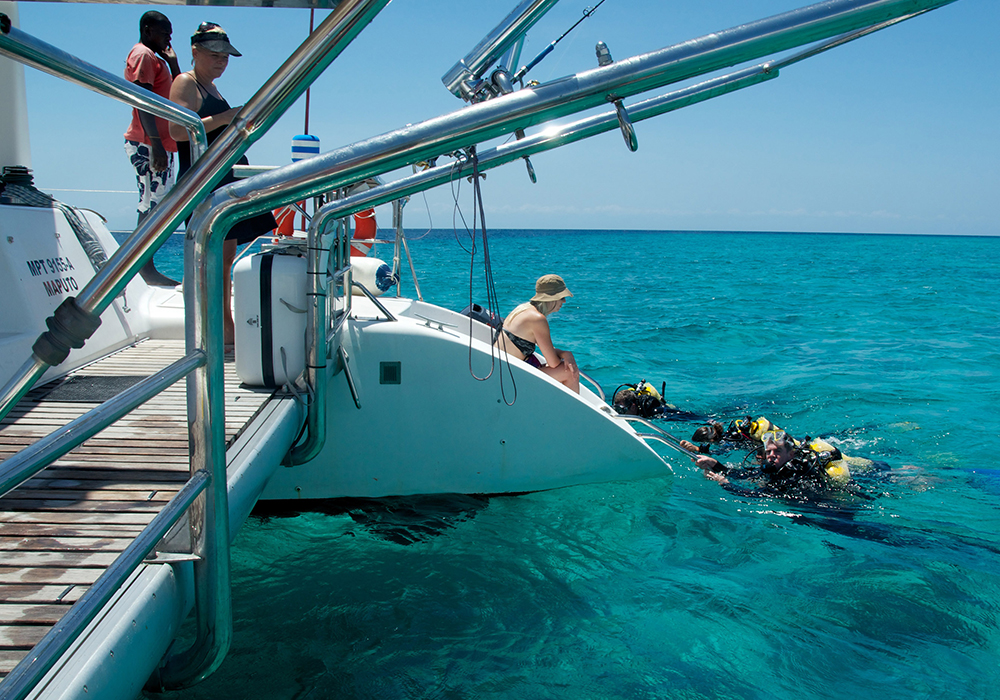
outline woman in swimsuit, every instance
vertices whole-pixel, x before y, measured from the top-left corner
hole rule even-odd
[[[495,345],[510,355],[526,361],[579,394],[579,372],[575,358],[571,352],[555,348],[552,342],[547,317],[561,308],[566,297],[573,296],[560,276],[548,273],[538,279],[535,286],[536,294],[529,302],[520,305],[513,310],[504,321],[502,331],[496,336]],[[534,354],[536,347],[540,350],[546,361],[544,365],[540,364]]]
[[[202,119],[209,146],[213,143],[235,117],[241,107],[230,107],[213,82],[226,71],[230,56],[242,56],[229,41],[226,31],[215,23],[203,22],[191,38],[192,52],[192,70],[178,75],[172,83],[170,97],[172,101],[197,113]],[[272,214],[265,214],[238,222],[227,234],[223,249],[224,279],[224,342],[228,347],[234,343],[234,325],[231,306],[231,270],[238,246],[251,241],[276,227]],[[191,167],[191,161],[188,133],[184,127],[170,123],[170,134],[178,143],[178,179]],[[231,172],[226,174],[216,187],[236,181]],[[244,158],[238,162],[245,164]]]

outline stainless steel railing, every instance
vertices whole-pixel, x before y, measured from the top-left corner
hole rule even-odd
[[[648,420],[638,416],[619,414],[616,418],[626,422],[637,423],[643,425],[653,431],[653,434],[637,433],[641,438],[649,438],[654,437],[660,442],[669,446],[679,452],[687,456],[696,456],[697,454],[685,448],[680,444],[681,440]]]
[[[228,649],[232,625],[230,599],[229,532],[225,469],[223,381],[222,272],[222,242],[235,219],[215,228],[201,226],[208,203],[196,208],[188,226],[185,243],[184,287],[187,347],[204,349],[209,361],[188,376],[191,470],[207,469],[218,475],[205,494],[205,526],[196,532],[196,551],[203,558],[195,564],[197,634],[196,642],[187,650],[167,659],[159,677],[165,688],[181,688],[203,679],[218,667]],[[229,168],[237,157],[281,116],[386,4],[389,0],[343,0],[308,38],[244,106],[231,128],[223,133],[187,175],[194,177],[220,159]]]
[[[955,0],[830,0],[813,6],[607,65],[532,89],[520,91],[248,179],[216,193],[195,211],[187,234],[185,265],[188,353],[193,362],[196,352],[204,353],[188,376],[189,417],[191,421],[192,479],[185,493],[205,491],[205,508],[195,544],[198,639],[191,649],[169,660],[162,675],[168,687],[181,687],[204,677],[217,667],[228,647],[230,635],[228,525],[222,404],[221,241],[235,221],[406,165],[523,128],[732,65],[947,4]],[[97,319],[135,273],[219,179],[384,6],[388,0],[343,0],[324,23],[240,111],[233,123],[77,297],[74,303],[82,316]],[[34,355],[0,393],[0,416],[4,416],[48,367],[46,361]],[[321,386],[326,354],[322,293],[313,297],[310,358],[315,386]],[[681,449],[676,438],[642,420],[654,430],[656,438]],[[343,215],[350,197],[328,212]],[[155,113],[164,106],[149,103],[142,108]],[[339,280],[350,290],[349,272]]]
[[[89,433],[118,418],[151,390],[187,374],[192,478],[183,490],[106,573],[108,584],[100,586],[68,621],[53,628],[50,641],[30,655],[0,685],[0,698],[22,698],[30,691],[43,665],[49,668],[110,597],[116,588],[203,491],[205,495],[201,518],[192,525],[198,628],[197,640],[190,649],[167,660],[159,677],[165,688],[182,688],[207,676],[218,666],[228,649],[231,632],[227,497],[221,337],[221,237],[188,237],[185,280],[188,356],[92,416],[86,416],[75,427]],[[71,347],[80,347],[98,325],[101,313],[183,219],[257,138],[266,131],[389,0],[344,0],[242,109],[232,124],[171,191],[70,304],[67,317],[81,327],[67,329],[63,359]],[[133,85],[102,72],[4,25],[0,46],[16,59],[126,101],[136,98]],[[16,484],[32,471],[79,443],[72,429],[52,437],[16,462],[5,465],[5,483]],[[5,415],[55,361],[58,352],[39,357],[37,350],[0,393],[0,418]],[[175,121],[191,121],[178,107],[139,95],[136,106]]]
[[[586,381],[596,389],[597,394],[602,401],[606,401],[606,397],[601,386],[592,378],[588,375],[581,371],[580,372],[580,378]]]
[[[312,398],[306,420],[306,439],[290,451],[286,459],[288,465],[302,464],[314,458],[324,446],[326,434],[326,411],[328,358],[335,354],[347,374],[352,395],[358,403],[357,393],[347,366],[348,361],[339,342],[339,333],[351,310],[351,297],[350,234],[343,218],[336,221],[333,241],[328,250],[322,243],[323,232],[331,218],[324,213],[327,208],[322,208],[313,216],[308,233],[308,247],[307,270],[308,286],[307,347],[305,376]],[[323,254],[328,254],[327,266],[323,265]]]
[[[955,0],[832,0],[578,74],[572,77],[496,99],[252,177],[214,195],[191,225],[210,232],[215,228],[227,229],[234,221],[391,170],[449,152],[468,144],[561,116],[673,82],[805,44],[834,37],[831,47],[922,11],[949,4]],[[643,102],[628,111],[634,120],[646,118],[777,77],[777,66],[789,64],[790,59],[777,64],[765,64]],[[461,163],[436,168],[333,202],[314,218],[314,225],[324,217],[340,217],[426,189],[465,174]],[[540,135],[480,153],[479,164],[489,167],[599,133],[621,124],[621,108],[574,124],[553,136]]]
[[[0,22],[0,53],[24,64],[117,100],[135,108],[184,126],[188,130],[192,146],[192,161],[200,156],[207,147],[205,130],[200,117],[195,113],[132,83],[119,76],[107,72],[32,36],[12,26],[4,30]]]
[[[205,354],[200,351],[195,351],[178,360],[159,372],[146,378],[85,414],[53,432],[0,463],[0,496],[3,496],[33,477],[47,466],[107,427],[205,363]]]

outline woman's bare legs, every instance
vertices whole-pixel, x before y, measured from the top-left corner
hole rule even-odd
[[[224,240],[223,255],[224,293],[224,344],[233,345],[235,341],[234,321],[232,307],[232,269],[238,246],[235,240]]]
[[[562,362],[554,367],[546,366],[541,366],[539,369],[568,388],[579,394],[579,370],[575,358],[571,352],[565,351],[558,351]]]

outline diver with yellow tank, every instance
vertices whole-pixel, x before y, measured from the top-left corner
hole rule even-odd
[[[717,481],[729,490],[744,493],[751,492],[733,485],[732,480],[746,480],[760,482],[762,489],[752,489],[755,494],[763,490],[783,493],[847,488],[851,481],[851,468],[866,468],[874,465],[870,460],[844,455],[838,448],[819,438],[797,440],[764,417],[753,420],[749,417],[731,422],[728,428],[715,421],[696,430],[692,439],[701,444],[700,448],[687,441],[680,441],[681,447],[700,454],[691,458],[704,472],[706,477]],[[708,444],[726,445],[731,448],[749,448],[760,464],[759,468],[729,467],[709,455]]]
[[[666,385],[664,381],[659,391],[648,381],[644,379],[635,384],[623,384],[618,386],[613,393],[612,406],[618,414],[638,416],[645,419],[668,418],[675,420],[704,420],[706,417],[679,408],[667,402],[662,396]]]

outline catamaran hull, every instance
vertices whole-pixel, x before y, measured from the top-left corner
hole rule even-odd
[[[265,500],[320,499],[440,493],[494,494],[538,491],[586,483],[643,478],[664,474],[670,468],[595,396],[584,388],[580,397],[521,361],[501,364],[487,341],[468,337],[470,319],[445,309],[403,299],[382,300],[398,321],[353,318],[344,325],[341,341],[348,357],[347,369],[331,376],[326,403],[328,429],[324,448],[312,462],[277,470],[261,497]],[[476,333],[488,339],[489,329],[476,322]],[[358,402],[352,396],[347,373],[355,385]]]

